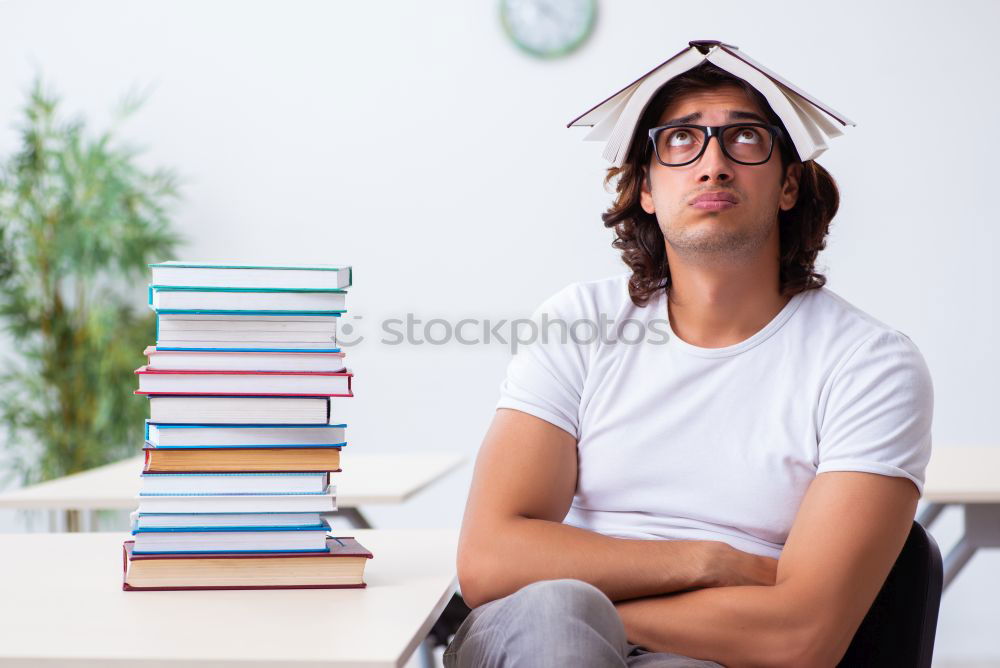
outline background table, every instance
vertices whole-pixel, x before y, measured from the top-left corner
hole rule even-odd
[[[1000,447],[934,447],[926,473],[923,500],[929,502],[916,519],[927,529],[948,505],[962,505],[964,513],[964,525],[962,537],[944,558],[944,587],[948,587],[979,548],[1000,547]]]
[[[457,530],[351,530],[333,535],[353,535],[375,555],[366,566],[367,589],[313,590],[122,592],[122,542],[128,535],[112,533],[44,534],[0,534],[0,593],[0,665],[140,666],[144,668],[171,666],[253,667],[322,665],[329,668],[354,667],[376,668],[402,666],[424,639],[456,589]]]
[[[355,454],[345,449],[342,458],[343,474],[334,474],[337,491],[338,515],[347,518],[355,528],[371,528],[357,506],[402,503],[465,462],[466,456],[450,453]],[[99,509],[135,509],[143,462],[142,455],[76,474],[0,494],[0,508],[93,511]],[[92,516],[88,513],[81,527],[88,528],[93,526]]]

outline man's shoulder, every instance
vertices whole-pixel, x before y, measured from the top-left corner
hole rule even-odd
[[[813,343],[813,349],[824,349],[831,353],[832,358],[842,362],[848,358],[869,349],[894,349],[898,351],[919,352],[915,344],[908,335],[864,310],[825,286],[808,292],[802,305],[805,317],[800,320],[804,336]]]
[[[568,284],[547,298],[538,308],[538,312],[556,312],[562,315],[593,316],[599,313],[615,313],[631,302],[628,291],[629,272],[600,278],[573,282]]]
[[[886,331],[896,331],[893,327],[852,303],[836,292],[824,286],[807,292],[804,304],[808,321],[815,326],[818,322],[824,326],[836,330],[840,335],[850,331],[860,336],[864,336]]]

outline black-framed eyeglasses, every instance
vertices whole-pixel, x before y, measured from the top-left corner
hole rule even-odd
[[[697,161],[705,151],[712,136],[716,137],[726,157],[737,164],[756,165],[767,163],[770,158],[777,140],[783,136],[780,126],[762,123],[738,123],[718,126],[707,126],[688,124],[671,124],[650,128],[648,135],[659,163],[667,167],[683,166]]]

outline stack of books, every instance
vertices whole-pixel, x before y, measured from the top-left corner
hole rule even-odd
[[[346,290],[352,283],[351,267],[325,266],[293,267],[169,262],[153,265],[148,301],[157,314],[156,345],[145,348],[148,364],[137,369],[138,394],[149,397],[150,417],[145,423],[145,458],[137,509],[132,515],[132,539],[124,542],[124,590],[364,587],[363,572],[371,553],[350,536],[330,536],[324,513],[336,511],[336,486],[330,475],[339,473],[347,426],[331,420],[331,397],[352,397],[352,375],[336,342],[336,321],[346,310]]]

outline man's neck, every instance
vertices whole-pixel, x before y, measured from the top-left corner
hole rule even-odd
[[[693,265],[671,259],[671,287],[668,292],[668,315],[673,332],[685,342],[704,348],[720,348],[736,344],[749,338],[765,326],[787,305],[791,298],[780,294],[778,267],[777,262],[757,262],[744,265],[713,266]]]

